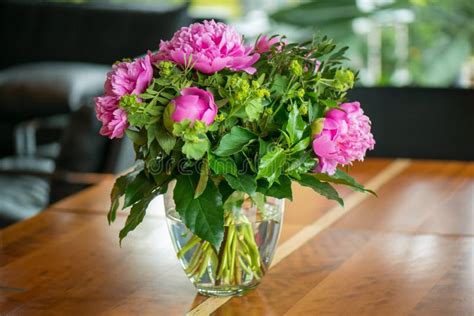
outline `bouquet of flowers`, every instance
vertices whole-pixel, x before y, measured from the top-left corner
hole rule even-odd
[[[123,196],[123,208],[131,209],[120,235],[120,241],[142,221],[150,201],[160,194],[166,194],[165,202],[173,211],[173,218],[184,227],[179,235],[172,235],[180,259],[189,277],[197,284],[205,278],[209,284],[232,286],[260,279],[272,257],[261,250],[262,236],[258,236],[257,227],[241,210],[254,208],[256,220],[273,220],[268,207],[270,199],[292,199],[292,182],[297,182],[342,205],[343,201],[331,184],[341,184],[362,192],[368,191],[337,166],[350,166],[353,161],[363,159],[367,150],[375,147],[369,118],[364,115],[359,102],[346,102],[346,91],[353,87],[357,74],[342,65],[346,48],[338,49],[327,36],[300,44],[288,43],[283,36],[260,36],[254,45],[246,45],[242,37],[230,26],[212,21],[205,21],[179,29],[169,41],[162,41],[157,52],[148,52],[144,57],[116,62],[107,76],[104,95],[96,98],[97,117],[103,124],[100,133],[111,138],[129,137],[134,145],[137,163],[133,170],[117,179],[111,193],[111,206],[108,216],[109,223],[114,221]]]

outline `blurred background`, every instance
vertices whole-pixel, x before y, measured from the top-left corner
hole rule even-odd
[[[133,162],[133,151],[126,140],[108,140],[98,135],[99,123],[95,118],[93,97],[101,94],[106,74],[112,63],[125,57],[132,58],[158,48],[160,40],[168,40],[178,28],[203,19],[214,19],[231,24],[252,44],[260,33],[285,34],[290,42],[310,39],[316,34],[329,36],[342,46],[348,46],[349,66],[359,71],[359,85],[347,96],[352,100],[358,100],[373,122],[373,132],[377,141],[376,149],[369,155],[375,157],[405,157],[422,159],[473,160],[474,88],[474,0],[329,0],[298,1],[294,0],[196,0],[190,1],[166,0],[74,0],[68,1],[0,0],[0,7],[0,141],[0,228],[33,215],[58,200],[98,182],[105,177],[130,167]]]

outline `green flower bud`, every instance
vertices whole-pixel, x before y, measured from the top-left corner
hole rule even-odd
[[[217,122],[221,122],[225,120],[225,115],[223,114],[219,114],[215,117],[217,118],[215,119]]]
[[[290,63],[289,68],[291,73],[297,77],[301,76],[303,73],[303,68],[301,64],[298,60],[292,60]]]
[[[163,76],[168,76],[172,74],[172,71],[174,67],[174,64],[168,61],[163,61],[159,63],[160,73]]]
[[[270,97],[270,91],[268,89],[262,88],[264,89],[258,89],[256,92],[257,97],[262,98],[266,97]]]
[[[302,88],[300,88],[297,92],[297,96],[301,98],[303,98],[305,94],[305,90]]]
[[[302,104],[299,109],[299,113],[302,115],[306,115],[308,113],[308,109],[306,105],[307,104]]]
[[[260,87],[260,83],[258,81],[254,80],[252,82],[252,86],[254,89],[258,89]]]
[[[248,81],[242,81],[240,86],[240,90],[245,93],[248,94],[250,87],[250,83],[249,85]]]
[[[161,61],[159,65],[161,69],[169,69],[173,68],[174,64],[172,62],[168,61]]]
[[[196,120],[195,122],[194,120],[194,126],[193,124],[194,129],[198,132],[205,132],[207,130],[207,126],[204,122],[200,120]]]
[[[351,70],[347,69],[340,69],[336,71],[335,78],[335,83],[334,87],[339,90],[341,91],[345,91],[353,87],[355,78],[353,73]]]
[[[140,108],[142,105],[142,103],[138,102],[137,97],[135,94],[130,95],[126,94],[121,97],[119,102],[119,106],[128,112],[132,112],[136,109]]]
[[[236,100],[241,101],[245,99],[246,95],[246,94],[241,91],[240,91],[238,92],[237,92],[235,96]]]
[[[228,82],[229,86],[234,87],[238,86],[240,79],[238,77],[234,76],[230,77],[229,76]]]

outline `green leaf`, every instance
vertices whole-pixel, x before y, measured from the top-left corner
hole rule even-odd
[[[230,116],[232,117],[227,117],[223,122],[226,129],[232,128],[238,124],[238,118],[234,116]]]
[[[162,105],[167,105],[169,102],[169,100],[165,98],[158,96],[155,97],[155,98],[157,101],[158,102]]]
[[[192,159],[199,160],[205,155],[209,148],[209,141],[206,135],[200,134],[199,136],[198,134],[198,139],[194,141],[185,141],[185,143],[182,148],[182,152],[185,154],[188,159]]]
[[[230,101],[227,98],[225,99],[215,101],[216,104],[219,108],[224,106]]]
[[[284,76],[277,74],[275,77],[275,78],[270,89],[273,93],[274,92],[276,96],[281,96],[285,94],[287,85],[288,85],[288,78],[285,76]]]
[[[156,127],[155,132],[155,137],[158,142],[158,143],[163,150],[167,155],[169,155],[173,149],[176,143],[176,137],[175,137],[168,132],[163,125],[159,124],[155,124]]]
[[[156,117],[161,117],[164,111],[164,106],[157,106],[156,103],[157,99],[155,98],[146,106],[145,111],[148,115]]]
[[[261,99],[257,98],[253,99],[247,103],[245,107],[245,111],[248,117],[249,121],[255,121],[259,120],[260,117],[263,112],[264,108],[263,104]]]
[[[259,156],[262,157],[267,153],[268,143],[267,143],[261,138],[259,138]]]
[[[211,243],[218,250],[223,239],[224,229],[224,212],[223,208],[222,197],[212,181],[208,181],[206,188],[202,194],[196,199],[193,198],[198,179],[195,175],[178,175],[176,186],[173,193],[177,211],[185,225],[197,236]]]
[[[200,176],[195,192],[194,197],[195,199],[199,197],[204,191],[207,185],[207,184],[209,177],[209,169],[208,160],[203,158],[203,162],[200,168]]]
[[[148,148],[147,156],[152,160],[156,160],[156,158],[160,156],[162,151],[160,147],[156,141],[153,141]],[[139,150],[135,149],[136,152],[139,152],[137,151]]]
[[[287,198],[286,199],[292,200],[292,194],[291,179],[288,177],[283,175],[279,177],[278,182],[274,182],[265,192],[261,192],[268,196],[270,196],[281,199]]]
[[[145,196],[149,195],[154,188],[156,184],[145,175],[144,171],[141,171],[127,186],[125,190],[125,196],[123,209],[134,204]]]
[[[337,169],[335,174],[331,176],[323,173],[311,173],[310,175],[322,181],[345,185],[351,187],[354,191],[363,192],[367,192],[375,196],[377,196],[375,192],[371,190],[367,189],[362,185],[360,184],[348,174],[341,170]]]
[[[337,191],[328,183],[320,181],[313,176],[309,174],[302,174],[300,178],[296,180],[302,185],[312,188],[316,192],[329,199],[337,201],[342,207],[344,204],[343,200],[339,195]]]
[[[158,125],[159,124],[150,124],[152,125],[148,125],[146,130],[147,132],[147,146],[150,147],[152,143],[156,138],[157,131]]]
[[[111,205],[109,211],[107,215],[109,226],[116,218],[116,213],[119,206],[119,198],[125,194],[125,191],[130,182],[134,180],[139,170],[135,170],[117,178],[111,191],[111,196],[110,194],[111,201]]]
[[[177,96],[172,94],[171,94],[164,91],[161,91],[160,95],[164,97],[169,100],[171,100],[175,98]]]
[[[294,106],[289,114],[288,121],[286,125],[285,129],[291,141],[290,146],[294,144],[298,141],[300,140],[306,127],[306,123],[303,120],[296,106]]]
[[[234,176],[230,174],[224,174],[224,177],[229,185],[235,190],[240,192],[244,192],[250,195],[251,195],[256,192],[256,188],[257,186],[255,177],[250,175],[245,175],[247,174],[242,175]]]
[[[127,236],[129,232],[133,230],[142,222],[147,210],[148,205],[154,196],[149,196],[148,198],[144,198],[132,206],[130,213],[127,218],[125,225],[119,232],[120,243],[121,245],[122,240]]]
[[[211,169],[214,173],[218,175],[227,174],[237,175],[237,168],[236,164],[233,159],[229,158],[230,157],[221,158],[217,158],[213,156],[209,158],[209,165]]]
[[[189,126],[193,123],[188,119],[185,119],[179,122],[175,122],[171,121],[172,125],[172,131],[174,135],[178,136],[182,136],[186,134],[191,132],[191,127]],[[172,106],[168,107],[166,107],[164,116],[169,114],[166,114]],[[165,120],[165,124],[166,126],[166,122]]]
[[[277,148],[274,150],[266,153],[260,160],[258,170],[257,179],[264,178],[272,185],[275,180],[278,179],[284,166],[286,158],[284,150],[281,148]]]
[[[222,200],[224,204],[230,196],[235,192],[235,190],[231,188],[227,182],[228,181],[220,181],[218,188],[222,196]]]
[[[217,156],[226,157],[241,151],[243,147],[253,140],[257,138],[257,136],[248,130],[239,126],[235,126],[231,129],[230,133],[223,136],[217,148],[214,152]]]
[[[188,141],[190,142],[185,142],[185,143],[182,148],[182,152],[185,154],[188,159],[192,159],[199,160],[204,156],[208,149],[208,143],[206,142],[192,142]]]
[[[161,86],[165,86],[169,85],[169,83],[167,79],[163,78],[156,78],[152,81],[157,84]]]
[[[140,128],[146,125],[149,121],[150,117],[148,114],[141,112],[139,112],[129,113],[127,119],[131,126],[135,126]]]
[[[305,173],[313,169],[314,169],[316,162],[314,158],[312,158],[310,154],[306,152],[298,152],[300,153],[296,153],[291,156],[290,163],[286,171],[288,172],[292,172],[293,171],[299,174]]]
[[[125,132],[127,136],[133,143],[138,145],[142,145],[146,144],[146,134],[141,131],[137,131],[129,129],[128,128]]]
[[[151,99],[154,98],[154,95],[153,95],[146,93],[141,93],[143,94],[139,94],[139,98],[145,100]]]
[[[320,100],[320,102],[324,104],[328,109],[337,108],[339,108],[339,104],[334,100],[330,99],[326,100],[322,99],[324,100]]]
[[[150,85],[146,90],[146,93],[152,95],[156,95],[157,93],[158,92],[154,90],[153,87],[154,84]]]
[[[305,138],[300,141],[293,146],[290,151],[291,153],[295,153],[301,151],[302,151],[308,148],[310,142],[310,138],[308,137],[306,138]]]

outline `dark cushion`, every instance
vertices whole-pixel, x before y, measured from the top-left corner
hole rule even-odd
[[[38,213],[48,205],[50,188],[48,180],[39,177],[29,176],[9,176],[1,174],[1,170],[33,171],[52,172],[54,168],[54,164],[53,160],[25,157],[9,157],[0,160],[0,227],[8,225],[15,222],[32,216]]]
[[[51,172],[54,170],[55,166],[54,161],[50,159],[41,158],[35,157],[7,157],[0,160],[0,174],[2,170],[32,171]]]
[[[96,117],[95,110],[92,102],[87,102],[86,104],[69,115],[69,123],[62,135],[60,145],[61,149],[58,157],[56,160],[56,169],[78,172],[101,172],[104,162],[104,157],[106,152],[107,138],[99,134],[100,124]]]
[[[32,216],[38,213],[48,205],[49,199],[49,184],[47,180],[41,178],[29,176],[0,176],[0,227],[5,226]]]
[[[21,122],[30,120],[34,118],[41,118],[63,113],[67,113],[77,108],[87,100],[102,93],[106,74],[110,70],[110,66],[84,63],[54,62],[43,62],[11,67],[0,71],[0,157],[13,154],[13,137],[14,128]]]
[[[45,116],[53,114],[68,112],[78,108],[86,99],[101,93],[107,72],[110,70],[110,66],[81,63],[57,62],[41,62],[12,67],[0,71],[0,110],[3,115],[18,117],[26,115]]]

